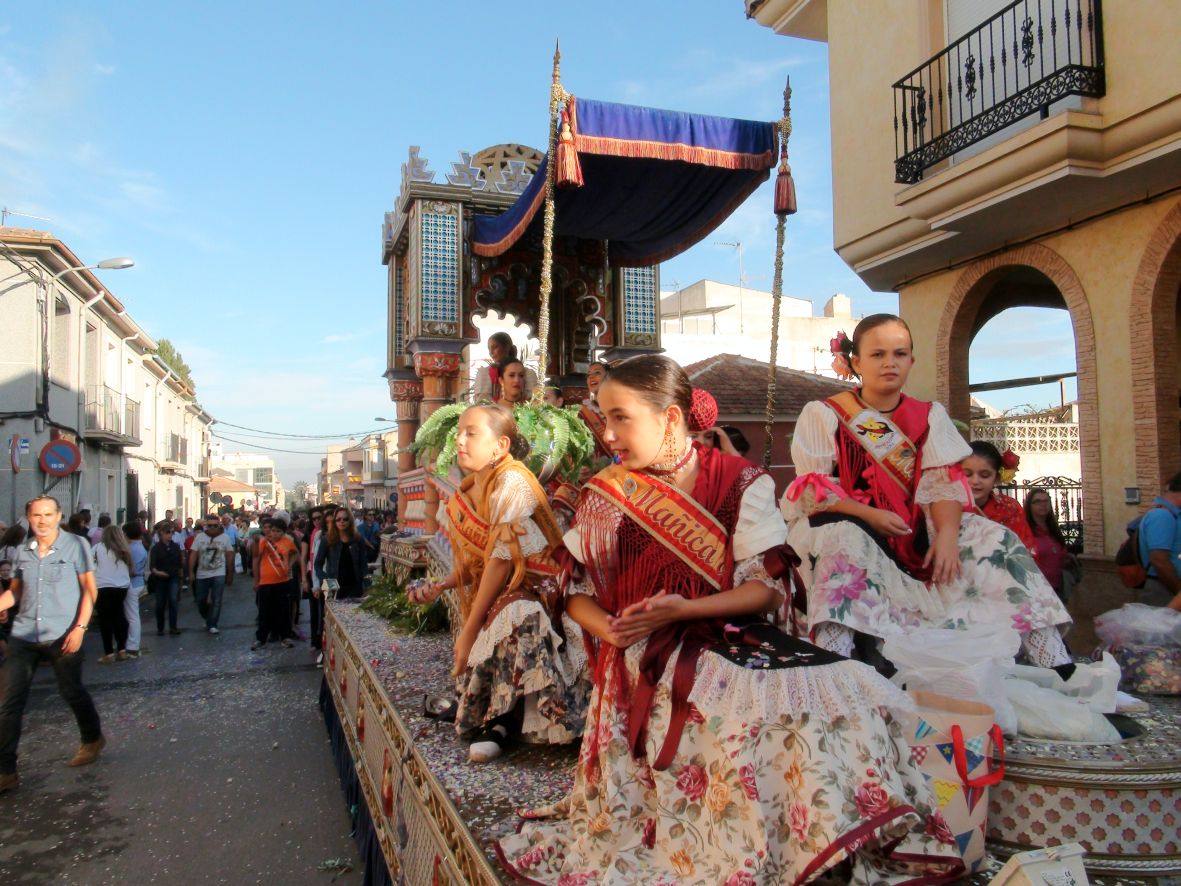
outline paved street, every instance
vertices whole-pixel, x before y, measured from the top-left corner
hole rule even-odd
[[[33,691],[21,746],[21,789],[0,799],[0,884],[211,883],[359,883],[361,879],[348,817],[317,704],[320,676],[306,642],[288,651],[275,644],[259,653],[249,652],[255,613],[251,588],[241,577],[227,593],[220,638],[201,632],[192,598],[182,599],[181,636],[156,637],[151,597],[144,600],[144,645],[149,652],[139,660],[100,666],[101,643],[94,629],[87,636],[86,681],[98,707],[109,744],[97,765],[76,770],[63,767],[79,740],[72,715],[57,694],[50,671],[42,666]],[[317,870],[322,861],[345,858],[354,870],[345,875]]]

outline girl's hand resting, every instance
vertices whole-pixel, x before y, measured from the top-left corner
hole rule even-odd
[[[911,529],[904,519],[894,512],[888,510],[873,508],[869,514],[864,518],[873,530],[886,537],[901,537],[911,534]]]
[[[618,617],[607,615],[608,631],[607,642],[620,648],[625,648],[667,625],[687,618],[690,610],[689,601],[677,594],[668,594],[662,590],[654,596],[626,607]]]
[[[416,605],[425,605],[434,602],[441,594],[445,588],[439,583],[422,581],[412,585],[407,591],[407,597],[408,601]]]
[[[958,542],[958,531],[945,531],[937,533],[934,542],[928,550],[924,560],[924,567],[933,566],[932,581],[938,585],[950,583],[959,577],[961,573],[961,567]]]

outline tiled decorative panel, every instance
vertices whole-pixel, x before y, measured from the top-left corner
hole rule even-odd
[[[637,268],[623,268],[622,273],[622,280],[624,311],[624,343],[635,345],[655,345],[657,341],[658,320],[657,293],[658,278],[656,266]]]
[[[393,353],[396,358],[404,355],[405,333],[405,309],[404,270],[400,259],[395,259],[396,263],[395,272],[395,289],[393,327],[392,333],[393,341]]]
[[[458,324],[459,316],[459,287],[460,281],[459,250],[459,219],[456,208],[448,204],[426,204],[421,217],[420,288],[421,321],[425,329],[436,323]]]

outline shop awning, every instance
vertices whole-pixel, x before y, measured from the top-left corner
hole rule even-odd
[[[615,266],[644,266],[664,261],[686,250],[718,227],[768,177],[776,158],[776,124],[708,116],[582,99],[569,99],[566,116],[572,138],[559,151],[559,186],[556,191],[556,236],[609,242],[609,262]],[[520,198],[501,216],[475,216],[471,249],[480,256],[497,256],[512,248],[532,226],[541,224],[548,156]],[[583,183],[574,187],[562,179],[573,158],[560,153],[573,147]]]

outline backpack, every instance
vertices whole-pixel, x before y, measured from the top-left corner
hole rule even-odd
[[[1125,587],[1132,589],[1140,589],[1144,587],[1148,577],[1147,566],[1140,560],[1139,529],[1145,515],[1134,518],[1128,525],[1127,530],[1128,536],[1118,549],[1115,555],[1115,563],[1122,582]]]

